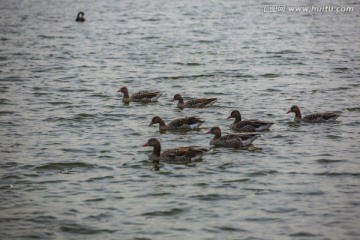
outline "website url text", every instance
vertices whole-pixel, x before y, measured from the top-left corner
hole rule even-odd
[[[298,12],[319,12],[324,13],[328,12],[341,13],[350,12],[354,12],[354,7],[346,6],[297,6],[277,5],[264,5],[261,10],[265,13],[273,13]]]

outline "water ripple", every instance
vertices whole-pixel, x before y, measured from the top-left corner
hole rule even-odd
[[[185,213],[188,210],[184,209],[177,208],[173,208],[167,211],[160,211],[148,212],[141,214],[141,216],[150,217],[168,216],[174,216]]]
[[[94,226],[87,225],[74,223],[66,223],[59,226],[60,230],[68,233],[79,234],[84,234],[91,235],[105,233],[114,233],[118,230],[107,229],[104,229],[98,228]]]

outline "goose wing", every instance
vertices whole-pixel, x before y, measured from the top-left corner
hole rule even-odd
[[[241,121],[236,123],[235,123],[232,128],[235,130],[247,131],[249,132],[254,131],[256,130],[254,124],[256,123],[253,121]]]
[[[203,123],[205,121],[203,121],[199,118],[194,116],[192,117],[182,118],[176,119],[172,121],[168,124],[168,127],[181,128],[182,126],[186,126],[195,124],[199,123]]]
[[[267,127],[267,128],[273,125],[275,123],[266,121],[262,121],[255,119],[252,120],[248,120],[247,122],[249,122],[249,126],[250,125],[257,129],[261,129],[263,127]]]
[[[302,120],[306,121],[315,122],[322,122],[334,120],[339,117],[339,115],[335,113],[331,112],[324,112],[322,113],[318,113],[310,114],[302,118]]]
[[[138,100],[151,99],[158,97],[160,93],[158,92],[141,91],[141,92],[136,93],[132,95],[132,97],[134,100]]]
[[[220,137],[219,141],[225,144],[230,145],[242,145],[242,139],[239,135],[229,134],[230,135],[225,135],[221,137]]]
[[[177,162],[190,162],[192,158],[194,158],[198,156],[200,156],[208,149],[196,147],[180,147],[178,148],[170,149],[165,151],[162,153],[160,158],[164,161]]]
[[[195,99],[189,100],[186,104],[187,107],[204,107],[210,104],[215,102],[218,99],[214,98],[198,98],[200,99]]]

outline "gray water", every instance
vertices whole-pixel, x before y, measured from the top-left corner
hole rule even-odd
[[[330,3],[339,6],[353,6],[354,12],[267,13],[263,11],[263,5],[283,2],[231,1],[168,1],[162,0],[144,1],[83,1],[1,0],[0,5],[0,138],[0,227],[1,239],[297,239],[360,239],[360,165],[359,160],[360,92],[360,3],[356,1],[337,1]],[[160,138],[163,149],[191,145],[207,147],[212,136],[205,133],[213,126],[220,126],[224,133],[230,133],[228,116],[233,109],[240,110],[244,118],[256,118],[275,122],[274,126],[248,149],[211,148],[201,161],[188,164],[156,164],[146,159],[152,148],[141,147],[150,137]],[[197,115],[205,120],[201,130],[184,133],[160,133],[157,127],[148,125],[156,114],[167,122],[178,117]],[[301,106],[303,114],[330,110],[339,111],[342,115],[337,122],[326,124],[293,124],[293,114],[284,114],[294,104]],[[121,103],[122,95],[115,91],[126,85],[131,93],[142,90],[158,90],[164,93],[155,104]],[[179,92],[187,99],[194,97],[218,97],[217,103],[212,108],[179,110],[171,100]],[[291,1],[294,6],[331,4],[325,1]],[[85,11],[86,22],[78,23],[74,21],[78,11]]]

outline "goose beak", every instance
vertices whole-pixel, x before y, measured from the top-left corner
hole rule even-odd
[[[148,127],[152,126],[154,124],[151,122]]]
[[[231,115],[230,115],[226,118],[229,119],[231,118]]]
[[[288,110],[286,114],[293,112],[290,110],[292,109]]]
[[[142,146],[145,147],[149,146],[148,143],[146,143]]]
[[[206,134],[211,134],[211,130],[210,129],[207,133],[206,131]]]

